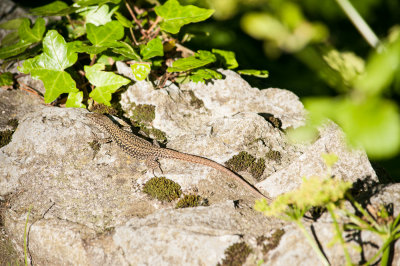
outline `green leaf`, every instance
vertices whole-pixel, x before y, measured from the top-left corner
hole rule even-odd
[[[365,70],[365,75],[361,75],[355,84],[355,88],[370,95],[376,95],[382,92],[386,88],[388,87],[393,80],[395,76],[396,71],[398,71],[400,67],[400,35],[399,33],[396,40],[384,47],[383,46],[383,51],[373,53],[367,62]]]
[[[12,86],[14,82],[13,80],[13,76],[12,73],[8,72],[4,72],[6,73],[0,73],[0,86]]]
[[[329,118],[341,126],[351,143],[355,145],[360,145],[365,148],[369,156],[374,159],[383,159],[394,155],[400,151],[400,120],[398,107],[393,101],[374,97],[376,98],[369,98],[363,102],[357,103],[346,98],[339,98],[335,99],[327,98],[312,98],[304,99],[304,105],[311,113],[313,123],[320,123],[325,117]]]
[[[103,25],[99,26],[89,23],[86,24],[87,33],[87,37],[91,43],[95,45],[96,46],[102,46],[107,45],[108,42],[113,42],[117,40],[120,40],[124,35],[124,29],[122,25],[117,21],[111,21]]]
[[[0,48],[0,59],[4,59],[9,58],[16,55],[20,54],[26,50],[32,43],[28,42],[20,41],[17,43],[12,45],[6,46]]]
[[[218,49],[212,49],[212,52],[217,55],[217,59],[223,63],[223,65],[229,69],[233,69],[238,67],[239,66],[237,61],[235,57],[235,53],[231,51],[227,51]]]
[[[62,1],[55,1],[51,3],[46,5],[31,9],[30,12],[35,15],[40,16],[64,16],[70,14],[74,12],[79,8],[75,7],[70,7],[65,3]]]
[[[247,75],[254,76],[261,78],[267,78],[269,76],[269,72],[266,70],[259,70],[248,69],[244,70],[238,70],[238,73],[243,75]]]
[[[112,51],[115,53],[122,55],[128,59],[130,60],[134,60],[141,61],[141,59],[139,55],[137,54],[132,46],[125,42],[120,41],[118,42],[114,42],[116,43],[112,46],[114,47]]]
[[[25,18],[22,22],[18,30],[18,34],[19,34],[21,40],[32,43],[38,42],[42,40],[44,32],[45,32],[45,20],[42,18],[38,18],[36,21],[35,25],[31,28],[30,29],[30,24],[31,24],[29,19]]]
[[[182,58],[177,60],[172,63],[172,67],[168,67],[167,71],[170,72],[180,72],[198,68],[214,62],[216,61],[216,57],[211,52],[207,51],[200,50],[194,55],[186,58]]]
[[[95,25],[96,26],[104,25],[112,21],[111,18],[113,14],[118,8],[118,6],[113,8],[110,12],[109,9],[108,5],[101,5],[103,6],[99,6],[89,7],[90,11],[86,14],[86,23],[90,23]]]
[[[144,63],[135,63],[131,65],[131,68],[133,73],[136,80],[137,81],[141,81],[147,78],[147,77],[150,72],[151,68],[150,63],[142,62]]]
[[[203,84],[206,80],[215,79],[222,79],[222,74],[221,74],[214,70],[210,69],[200,69],[195,71],[190,75],[190,79],[194,82],[203,82]]]
[[[33,58],[26,60],[21,67],[17,68],[23,73],[31,73],[32,77],[43,81],[46,91],[44,96],[46,104],[55,100],[60,94],[78,91],[75,82],[68,73],[63,70],[71,66],[77,61],[77,54],[69,48],[64,39],[56,30],[49,30],[47,33],[43,41],[43,53]]]
[[[112,93],[116,91],[122,86],[127,85],[130,81],[130,80],[118,75],[111,72],[107,72],[103,71],[105,69],[105,65],[101,64],[96,64],[92,66],[84,66],[85,73],[87,78],[91,83],[97,87],[88,95],[92,98],[97,102],[110,106],[110,101],[112,97]]]
[[[1,29],[12,30],[17,30],[25,19],[28,19],[26,18],[16,18],[18,19],[14,19],[1,23],[0,22],[0,27]]]
[[[157,56],[162,56],[164,55],[162,42],[159,38],[155,38],[148,42],[140,51],[141,54],[145,60]]]
[[[85,7],[94,5],[98,5],[98,6],[102,5],[106,3],[111,3],[116,4],[120,3],[121,0],[78,0],[74,2],[81,7]]]
[[[98,54],[106,50],[109,47],[104,47],[90,46],[80,41],[75,41],[67,44],[70,49],[75,52],[81,53],[94,54]]]
[[[133,23],[120,13],[120,12],[117,11],[114,13],[116,18],[121,24],[123,26],[127,28],[131,28],[133,27]]]
[[[179,32],[182,26],[190,23],[203,21],[210,17],[214,12],[214,10],[208,9],[199,8],[193,5],[181,6],[177,0],[169,0],[163,5],[155,7],[155,11],[157,15],[163,18],[163,21],[160,25],[161,29],[170,33],[175,34]]]
[[[13,31],[4,36],[4,37],[1,41],[1,45],[3,46],[7,46],[18,43],[19,37],[19,36],[17,31]]]
[[[67,99],[66,106],[67,107],[84,108],[86,108],[86,105],[82,104],[83,96],[83,92],[81,91],[77,92],[70,92]]]

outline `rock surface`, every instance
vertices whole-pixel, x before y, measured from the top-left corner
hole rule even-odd
[[[252,209],[254,199],[250,192],[214,169],[166,159],[160,160],[163,175],[181,185],[185,194],[196,193],[207,199],[210,206],[181,209],[174,209],[175,203],[161,203],[142,193],[142,186],[153,174],[144,163],[126,155],[114,143],[102,144],[99,150],[94,149],[92,144],[96,137],[107,137],[83,116],[87,110],[51,107],[35,104],[24,116],[18,111],[19,125],[9,144],[0,149],[0,195],[7,198],[7,207],[3,212],[4,226],[19,253],[23,254],[23,234],[28,211],[31,207],[28,224],[30,260],[37,265],[214,265],[223,260],[225,250],[234,243],[245,242],[253,249],[245,264],[253,265],[262,259],[266,265],[318,265],[321,263],[295,225],[266,217]],[[302,176],[323,175],[325,167],[320,153],[336,153],[340,159],[331,171],[335,176],[349,181],[368,180],[377,183],[378,179],[364,152],[347,148],[341,130],[332,123],[321,129],[319,138],[310,145],[294,145],[287,140],[283,129],[301,126],[305,119],[305,110],[296,96],[288,91],[277,89],[259,90],[251,87],[236,74],[230,71],[222,71],[226,78],[205,85],[190,83],[178,88],[172,84],[163,89],[154,90],[150,83],[138,82],[121,95],[121,104],[127,114],[132,116],[135,105],[146,104],[155,105],[155,118],[150,125],[164,132],[168,140],[167,147],[213,159],[222,164],[241,151],[245,151],[257,158],[265,158],[266,168],[260,178],[255,179],[246,170],[239,173],[264,193],[273,197],[299,187]],[[340,246],[327,247],[333,235],[331,220],[323,217],[312,225],[332,265],[344,265],[344,256]],[[388,203],[398,198],[399,185],[388,185],[379,191],[370,201],[377,204]],[[257,239],[265,237],[264,245],[272,241],[269,237],[282,228],[285,233],[266,251]],[[369,259],[376,250],[373,245],[365,247],[364,256]],[[353,262],[363,261],[358,252],[351,252]],[[280,119],[281,129],[265,117]],[[364,238],[378,244],[380,240],[366,234]],[[9,105],[2,101],[0,112],[7,112]],[[267,157],[271,151],[280,156]],[[393,261],[400,262],[397,254]],[[394,250],[400,250],[398,243]]]

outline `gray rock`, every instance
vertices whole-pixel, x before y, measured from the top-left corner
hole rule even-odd
[[[32,207],[28,223],[30,259],[36,265],[171,265],[212,265],[222,261],[226,247],[244,240],[253,250],[245,264],[253,265],[262,258],[266,265],[318,265],[320,262],[296,227],[289,223],[266,217],[252,209],[254,198],[247,190],[213,169],[188,163],[164,159],[160,161],[165,176],[179,183],[185,193],[195,192],[209,200],[210,206],[182,209],[174,209],[175,203],[161,203],[150,198],[142,192],[142,186],[153,174],[144,163],[126,155],[114,144],[102,144],[99,150],[93,149],[93,139],[106,136],[83,116],[88,111],[81,109],[47,107],[41,106],[23,116],[10,144],[0,149],[0,195],[8,198],[8,208],[3,211],[4,226],[19,254],[23,254],[23,234],[28,210]],[[167,88],[155,90],[147,82],[137,82],[122,95],[121,103],[128,116],[132,115],[134,106],[141,104],[155,105],[155,118],[150,124],[166,133],[168,141],[167,147],[209,158],[222,163],[241,151],[246,151],[257,158],[265,158],[267,166],[261,178],[257,180],[244,170],[240,174],[267,194],[275,196],[298,187],[303,176],[325,174],[325,167],[321,158],[321,152],[335,152],[340,158],[332,170],[337,177],[354,182],[365,177],[377,183],[377,178],[364,152],[346,147],[342,132],[333,122],[321,128],[319,139],[309,145],[296,145],[289,142],[283,132],[259,114],[268,113],[282,121],[282,128],[297,127],[304,123],[305,111],[297,97],[290,92],[277,89],[260,90],[251,87],[233,72],[223,71],[226,78],[206,85],[190,83],[179,89],[170,83]],[[343,265],[344,259],[340,247],[327,248],[327,244],[333,236],[331,221],[324,216],[312,224],[332,265]],[[256,240],[261,236],[270,237],[279,228],[286,232],[267,254]],[[373,200],[385,202],[395,199],[398,189],[395,185],[384,188]],[[280,155],[276,159],[265,156],[272,150]],[[367,247],[364,256],[371,257],[375,249]],[[364,238],[379,244],[379,240],[368,234]],[[354,262],[360,261],[359,253],[351,252]],[[7,104],[1,106],[5,112]]]

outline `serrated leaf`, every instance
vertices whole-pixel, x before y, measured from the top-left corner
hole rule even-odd
[[[104,25],[98,26],[93,25],[95,24],[88,23],[86,24],[87,34],[87,38],[88,38],[90,42],[96,46],[103,46],[107,44],[109,42],[113,42],[117,40],[120,40],[124,35],[124,29],[122,25],[117,21],[110,21]]]
[[[28,42],[20,41],[17,43],[12,45],[6,46],[0,48],[0,59],[6,59],[16,55],[20,54],[26,50],[32,43]]]
[[[30,73],[33,78],[42,80],[46,89],[45,96],[45,102],[49,103],[55,100],[60,94],[79,91],[77,90],[75,82],[68,73],[63,70],[71,66],[77,61],[77,54],[69,48],[64,39],[56,30],[49,30],[43,40],[43,53],[33,58],[26,60],[21,67],[17,68],[23,73]]]
[[[233,69],[238,67],[239,65],[235,57],[235,53],[231,51],[227,51],[218,49],[212,49],[212,52],[217,55],[217,59],[223,63],[223,65],[229,69]]]
[[[194,71],[190,76],[190,80],[192,80],[194,82],[203,82],[203,84],[206,80],[215,79],[222,79],[222,74],[218,73],[218,72],[211,69],[201,69]]]
[[[110,106],[110,101],[112,97],[112,93],[116,91],[122,86],[127,85],[130,81],[130,80],[111,72],[107,72],[103,71],[106,65],[100,64],[96,64],[92,66],[84,66],[85,73],[87,78],[91,83],[97,87],[88,95],[97,102]]]
[[[74,7],[70,7],[65,3],[62,1],[55,1],[51,3],[46,5],[31,9],[30,12],[35,15],[40,16],[64,16],[72,13],[74,12],[79,8]]]
[[[0,73],[0,86],[12,86],[14,82],[13,80],[13,76],[12,73],[8,72],[4,72],[6,73]]]
[[[254,76],[261,78],[267,78],[269,76],[269,72],[266,70],[257,70],[251,69],[247,69],[245,70],[238,70],[238,73],[243,75],[247,75]]]
[[[131,68],[136,81],[141,81],[147,78],[147,77],[150,72],[151,68],[150,63],[146,63],[145,62],[141,63],[135,63],[131,65]]]
[[[169,0],[163,5],[155,7],[155,11],[157,15],[163,18],[163,21],[160,25],[161,29],[170,33],[175,34],[179,32],[182,26],[190,23],[203,21],[210,17],[215,11],[210,9],[199,8],[193,5],[181,6],[177,0]]]
[[[82,108],[86,108],[86,105],[82,104],[83,96],[83,92],[81,91],[77,92],[70,92],[67,99],[66,104],[65,106],[67,107]]]
[[[214,62],[216,61],[216,57],[211,52],[207,51],[200,50],[194,55],[186,58],[182,58],[177,60],[172,63],[172,67],[168,67],[167,71],[170,72],[179,72],[186,71],[198,68]]]
[[[116,18],[121,24],[123,26],[127,28],[129,28],[133,27],[133,23],[120,13],[120,12],[117,11],[114,13]]]
[[[113,46],[114,48],[111,50],[115,53],[122,55],[128,59],[131,60],[135,60],[140,61],[141,59],[132,46],[127,43],[121,41],[117,41]]]
[[[19,18],[15,19],[9,20],[8,21],[1,23],[0,22],[0,27],[1,29],[12,30],[16,30],[20,27],[21,23],[27,18]]]
[[[145,60],[149,59],[156,56],[163,56],[164,54],[163,50],[163,46],[162,42],[159,38],[155,38],[148,42],[140,51],[141,54]]]
[[[22,22],[18,30],[18,34],[19,34],[21,40],[32,43],[38,42],[42,40],[44,32],[45,32],[45,20],[42,18],[38,18],[32,28],[29,27],[31,23],[29,19],[25,18]]]
[[[90,23],[95,25],[96,26],[104,25],[112,21],[111,18],[113,14],[118,8],[118,6],[113,8],[110,12],[109,10],[109,6],[105,4],[100,6],[88,7],[91,9],[86,15],[86,23]]]

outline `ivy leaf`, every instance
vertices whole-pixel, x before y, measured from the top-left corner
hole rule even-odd
[[[66,104],[65,106],[67,107],[82,108],[86,108],[86,105],[82,104],[83,96],[83,92],[81,91],[77,91],[79,92],[70,92],[67,99]]]
[[[112,51],[115,53],[122,55],[127,58],[131,60],[136,60],[140,61],[141,59],[132,46],[125,42],[119,41],[118,42],[114,42],[113,47],[114,47]]]
[[[225,66],[229,69],[233,69],[238,67],[239,65],[235,57],[235,53],[231,51],[227,51],[218,49],[212,49],[212,53],[216,54],[217,55],[217,59],[222,62],[224,66]]]
[[[8,21],[1,23],[0,22],[0,27],[1,29],[12,30],[17,30],[25,19],[28,19],[26,18],[19,18],[15,19],[9,20]]]
[[[12,45],[6,46],[0,48],[0,59],[4,59],[20,54],[26,50],[32,43],[28,42],[20,41],[17,43]]]
[[[131,68],[136,81],[141,81],[147,78],[147,77],[150,72],[151,68],[150,63],[142,62],[140,63],[135,63],[131,65]]]
[[[40,16],[64,16],[70,14],[74,12],[79,8],[75,7],[69,7],[65,2],[61,1],[55,1],[51,3],[46,5],[31,9],[30,12],[35,15]]]
[[[120,12],[117,11],[114,13],[116,18],[121,24],[123,26],[127,28],[131,28],[133,27],[133,23],[120,13]]]
[[[101,47],[86,45],[84,42],[80,41],[73,41],[75,42],[70,42],[67,44],[70,49],[75,52],[81,53],[94,54],[98,54],[102,52],[108,48],[109,47]]]
[[[85,7],[95,5],[102,5],[106,3],[111,3],[116,4],[120,3],[120,0],[78,0],[74,2],[81,7]]]
[[[6,73],[0,73],[0,87],[4,87],[3,86],[7,87],[11,87],[13,85],[14,81],[13,82],[13,77],[12,73],[8,72],[4,72]]]
[[[124,35],[124,29],[122,25],[117,21],[111,21],[103,25],[99,26],[89,23],[86,24],[87,36],[90,42],[96,46],[104,46],[108,44],[106,43],[117,41],[115,40],[120,40]]]
[[[222,79],[222,74],[221,74],[214,70],[210,69],[201,69],[194,71],[190,76],[190,80],[192,80],[194,82],[200,82],[204,83],[206,80],[215,79]]]
[[[251,69],[247,69],[245,70],[239,70],[238,73],[243,75],[247,75],[254,76],[261,78],[267,78],[269,76],[269,72],[266,70],[257,70]]]
[[[92,98],[97,102],[110,106],[110,101],[112,97],[112,93],[116,91],[122,86],[127,85],[130,81],[130,80],[111,72],[106,72],[102,70],[106,69],[104,64],[96,64],[92,66],[84,66],[85,73],[87,78],[91,83],[97,87],[88,95]]]
[[[36,21],[35,25],[31,28],[30,29],[30,24],[31,24],[29,19],[25,18],[18,29],[18,33],[21,39],[27,42],[33,43],[41,41],[43,37],[43,35],[45,31],[45,20],[42,18],[38,18]]]
[[[112,18],[113,13],[118,9],[118,6],[113,8],[110,12],[109,9],[108,5],[101,5],[103,6],[99,6],[89,7],[90,11],[86,13],[86,23],[90,23],[95,25],[96,26],[104,25],[112,21],[111,16]]]
[[[211,16],[215,11],[210,9],[199,8],[193,5],[181,6],[177,0],[168,0],[167,2],[160,6],[155,7],[155,11],[157,15],[163,18],[163,21],[160,25],[161,29],[170,33],[175,34],[179,32],[181,27],[187,24],[195,22],[199,22],[205,20]]]
[[[46,90],[44,97],[47,104],[53,101],[62,93],[77,92],[78,90],[74,81],[68,73],[63,70],[71,66],[77,61],[77,54],[69,48],[64,39],[56,30],[49,30],[47,33],[43,41],[43,53],[33,58],[26,60],[21,67],[18,68],[20,72],[28,74],[29,72],[33,78],[42,80]]]
[[[177,60],[173,62],[172,67],[168,67],[167,70],[169,72],[180,72],[198,68],[214,62],[216,61],[216,57],[211,52],[207,51],[200,50],[194,55],[186,58],[182,58]]]
[[[162,42],[159,38],[155,38],[148,42],[140,51],[141,54],[145,60],[157,56],[162,56],[164,55]]]

